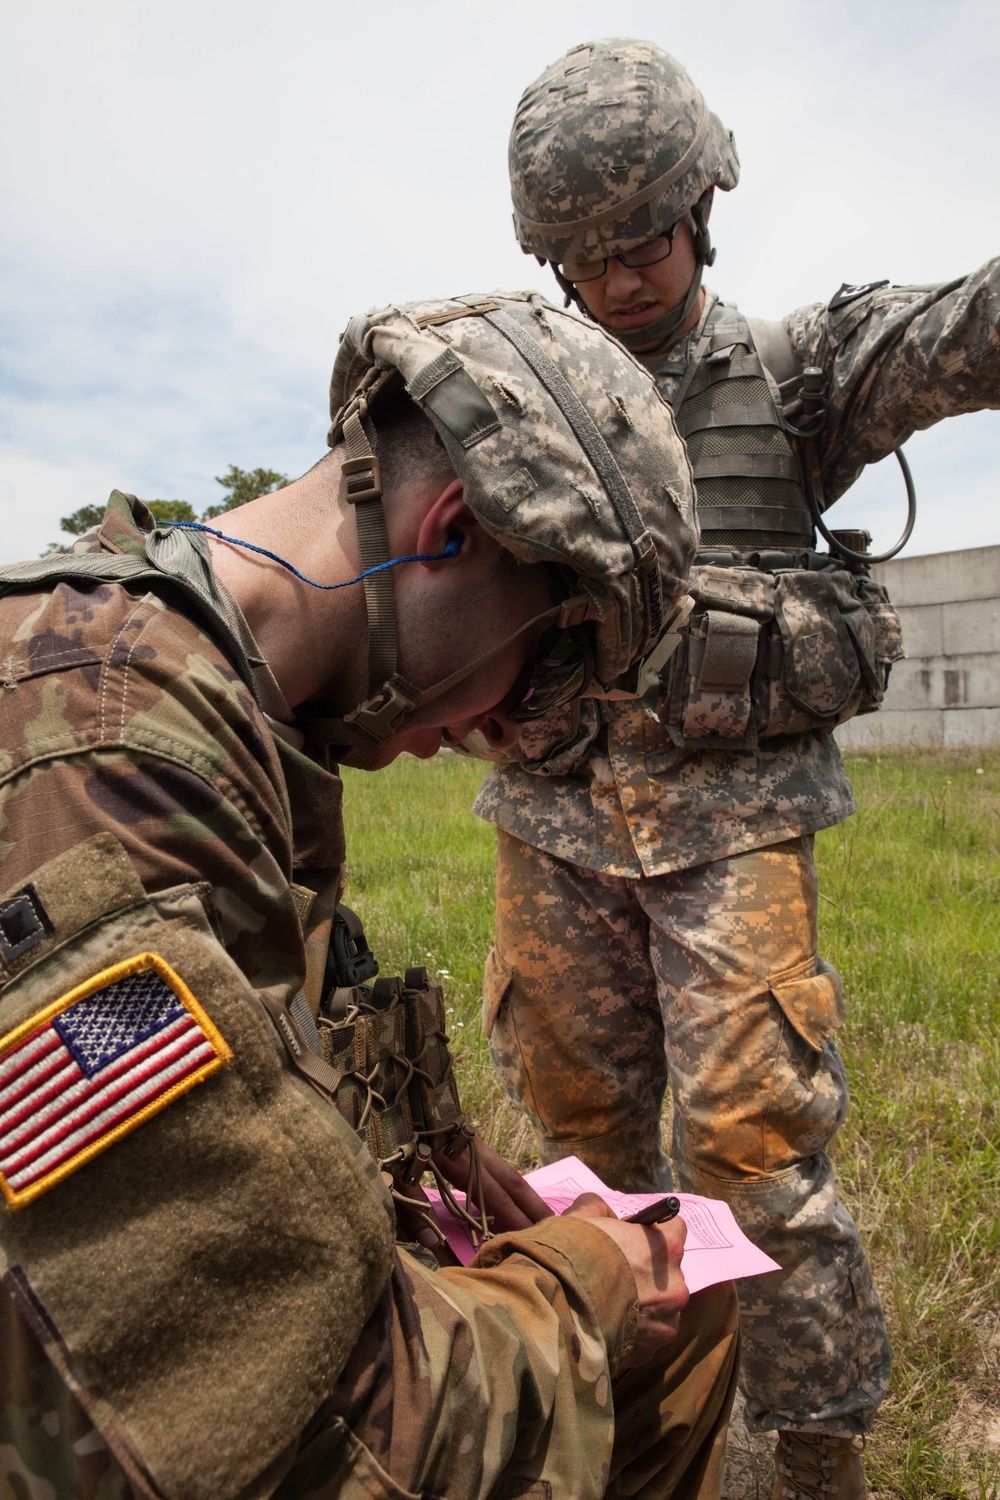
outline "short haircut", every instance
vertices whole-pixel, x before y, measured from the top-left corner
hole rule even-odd
[[[380,461],[384,494],[391,495],[404,485],[438,483],[443,489],[455,476],[453,465],[431,422],[405,392],[397,391],[376,409],[371,419],[375,429],[377,452]]]
[[[365,423],[368,436],[379,459],[387,524],[391,526],[393,498],[406,487],[433,484],[442,490],[457,477],[451,460],[431,421],[403,389],[397,389],[375,407]],[[500,543],[494,565],[491,587],[507,589],[518,584],[531,565],[517,557],[515,553]],[[343,463],[345,452],[342,438],[322,462]]]

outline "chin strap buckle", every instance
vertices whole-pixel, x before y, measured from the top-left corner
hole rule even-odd
[[[583,624],[587,619],[596,619],[597,615],[596,607],[590,597],[581,593],[563,601],[560,607],[555,623],[560,630]]]
[[[344,716],[344,723],[360,730],[368,737],[383,744],[395,733],[402,718],[414,709],[420,694],[414,686],[398,674],[394,674],[377,693]]]
[[[381,499],[383,492],[379,457],[372,454],[346,460],[341,467],[346,480],[346,501],[352,505]]]
[[[657,684],[666,663],[680,644],[682,629],[694,608],[695,600],[689,595],[683,595],[667,620],[665,630],[648,656],[639,664],[638,685],[641,695],[647,689]]]

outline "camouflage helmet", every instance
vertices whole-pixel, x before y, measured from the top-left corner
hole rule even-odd
[[[535,293],[498,293],[391,306],[352,318],[343,335],[332,374],[330,447],[345,442],[348,500],[382,500],[377,455],[380,402],[401,387],[431,420],[464,487],[464,499],[486,531],[523,561],[556,564],[584,601],[587,618],[594,621],[597,679],[607,686],[659,642],[674,605],[682,598],[697,539],[690,466],[671,413],[646,371],[598,326],[552,306]]]
[[[691,209],[711,187],[731,190],[738,182],[739,164],[733,136],[710,110],[682,65],[651,42],[616,38],[576,46],[546,69],[522,94],[509,141],[509,165],[516,234],[522,249],[552,263],[600,258],[626,251],[657,236]]]

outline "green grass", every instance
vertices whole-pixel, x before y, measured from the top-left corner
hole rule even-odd
[[[860,808],[857,816],[819,839],[822,946],[844,974],[852,1018],[843,1038],[854,1107],[835,1154],[843,1191],[866,1231],[892,1332],[895,1363],[894,1383],[871,1444],[871,1480],[888,1493],[921,1499],[946,1493],[985,1499],[1000,1493],[1000,759],[991,756],[883,756],[855,759],[849,765]]]
[[[852,1112],[834,1150],[841,1187],[867,1238],[891,1329],[895,1359],[892,1389],[870,1441],[867,1462],[873,1493],[903,1500],[996,1500],[1000,1493],[1000,755],[853,757],[848,765],[860,807],[854,819],[819,836],[821,950],[843,974],[851,1017],[841,1036],[852,1085]],[[478,1024],[481,975],[492,932],[493,832],[468,813],[482,769],[455,756],[441,756],[427,764],[405,759],[383,774],[347,773],[348,899],[360,912],[386,973],[416,962],[443,971],[466,1107],[496,1143],[523,1166],[530,1162],[530,1137],[494,1078]]]

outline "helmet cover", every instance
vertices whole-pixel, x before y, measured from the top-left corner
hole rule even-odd
[[[733,189],[739,178],[739,162],[733,137],[711,111],[682,65],[651,42],[616,38],[576,46],[546,69],[521,95],[508,144],[515,230],[522,250],[554,263],[597,259],[625,251],[656,237],[685,214],[709,188]]]
[[[592,601],[596,618],[596,673],[605,685],[626,671],[661,633],[664,612],[682,596],[697,540],[691,469],[671,412],[648,373],[602,328],[545,302],[537,293],[496,293],[391,306],[352,318],[343,334],[331,378],[331,447],[340,439],[347,410],[363,398],[378,436],[378,402],[401,383],[433,424],[464,487],[464,500],[488,533],[523,561],[560,565]]]

